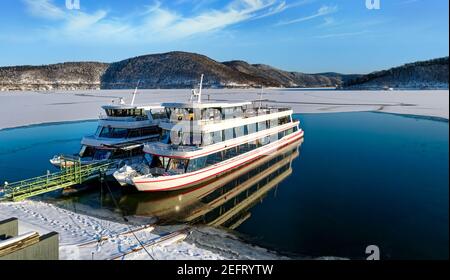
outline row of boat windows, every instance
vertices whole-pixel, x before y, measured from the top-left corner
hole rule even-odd
[[[277,133],[246,143],[201,157],[189,160],[185,159],[177,159],[159,156],[154,156],[150,166],[152,168],[163,168],[167,172],[175,174],[180,174],[188,172],[193,172],[198,170],[218,163],[232,158],[245,153],[266,145],[292,133],[298,130],[296,126],[287,130]]]
[[[165,108],[167,116],[169,117],[171,121],[194,120],[223,120],[237,117],[242,116],[244,111],[241,105],[237,107],[221,108],[206,108],[202,109],[186,108],[171,108],[167,107]]]
[[[145,117],[147,116],[145,111],[144,109],[140,109],[134,108],[132,109],[105,109],[107,116],[116,117]]]
[[[236,127],[207,133],[193,132],[172,132],[171,137],[171,143],[177,143],[186,146],[200,145],[204,146],[218,143],[254,133],[289,123],[291,121],[289,116],[285,116],[275,119],[273,119]]]
[[[270,175],[265,177],[261,180],[255,183],[249,188],[247,190],[240,193],[232,199],[229,200],[205,214],[195,219],[192,223],[210,223],[214,221],[218,218],[234,208],[242,202],[275,179],[290,168],[290,163],[287,163],[280,168],[270,174]],[[226,226],[226,224],[223,225]]]
[[[252,117],[262,115],[270,114],[279,112],[289,110],[289,108],[282,108],[258,107],[254,107],[254,105],[244,105],[246,106],[241,106],[221,108],[214,108],[214,107],[198,109],[199,108],[175,108],[165,107],[166,114],[168,118],[172,121],[202,120],[216,121],[237,118],[248,117]]]
[[[160,128],[156,126],[145,127],[132,129],[123,128],[103,127],[99,126],[97,130],[96,134],[98,137],[111,138],[131,138],[147,136],[158,134],[160,133]]]
[[[143,147],[141,146],[134,149],[129,150],[115,149],[100,149],[95,147],[83,145],[78,155],[82,158],[88,158],[94,160],[118,159],[128,157],[132,157],[144,154],[143,153]]]

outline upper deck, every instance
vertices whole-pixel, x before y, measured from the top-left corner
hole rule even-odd
[[[169,108],[173,108],[194,109],[200,109],[217,108],[215,109],[223,108],[227,108],[240,107],[245,106],[252,105],[252,102],[217,102],[201,101],[203,102],[199,102],[171,103],[162,103],[162,106]]]
[[[191,102],[193,103],[162,103],[165,108],[168,119],[160,122],[160,127],[166,130],[173,130],[175,126],[180,130],[185,130],[194,126],[194,129],[201,131],[212,131],[269,120],[292,115],[293,111],[289,107],[271,106],[259,104],[251,102],[243,102],[201,103]]]
[[[159,120],[166,118],[166,114],[161,104],[141,105],[113,104],[101,106],[105,113],[99,116],[99,126],[108,126],[120,128],[135,128],[153,125],[158,125]]]

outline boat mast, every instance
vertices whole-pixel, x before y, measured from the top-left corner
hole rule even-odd
[[[204,74],[201,74],[201,77],[198,90],[196,89],[192,89],[190,100],[191,101],[193,101],[194,97],[197,97],[197,102],[200,103],[201,103],[202,86]]]
[[[259,96],[259,109],[261,109],[262,105],[262,99],[263,91],[263,87],[261,84],[261,90]]]
[[[204,74],[201,74],[201,77],[199,85],[198,99],[198,103],[202,103],[201,102],[202,86]]]
[[[138,80],[137,85],[135,88],[134,92],[133,93],[131,104],[133,107],[135,99],[135,98],[137,91],[140,81],[141,80]]]

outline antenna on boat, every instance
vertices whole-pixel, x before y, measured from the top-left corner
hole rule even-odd
[[[259,94],[259,110],[262,106],[262,101],[263,89],[263,85],[261,85],[261,90]]]
[[[140,81],[141,80],[138,80],[137,85],[135,88],[134,92],[133,93],[131,104],[132,105],[134,105],[135,98],[138,88]]]
[[[201,74],[200,82],[199,84],[199,88],[197,89],[192,89],[190,100],[191,101],[193,101],[193,98],[196,97],[197,97],[197,102],[200,103],[201,103],[201,101],[202,87],[204,74]]]

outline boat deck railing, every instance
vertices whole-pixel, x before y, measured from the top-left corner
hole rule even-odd
[[[289,107],[270,105],[271,106],[266,105],[260,106],[254,104],[248,107],[242,112],[235,115],[226,116],[220,115],[216,115],[210,118],[206,119],[193,119],[197,124],[202,125],[221,123],[225,120],[237,118],[248,118],[266,115],[293,110]],[[192,114],[187,114],[189,115],[180,116],[180,118],[177,116],[171,117],[171,118],[160,122],[163,123],[174,124],[178,124],[182,122],[189,123],[192,119]]]
[[[145,145],[147,151],[151,151],[156,153],[157,155],[159,150],[159,152],[168,152],[172,151],[181,152],[192,152],[201,149],[200,147],[196,146],[190,146],[180,145],[168,144],[156,142],[152,142]]]
[[[121,121],[125,122],[134,121],[149,121],[148,116],[122,116],[124,117],[116,116],[110,116],[103,114],[99,114],[99,118],[100,120],[111,121]]]

